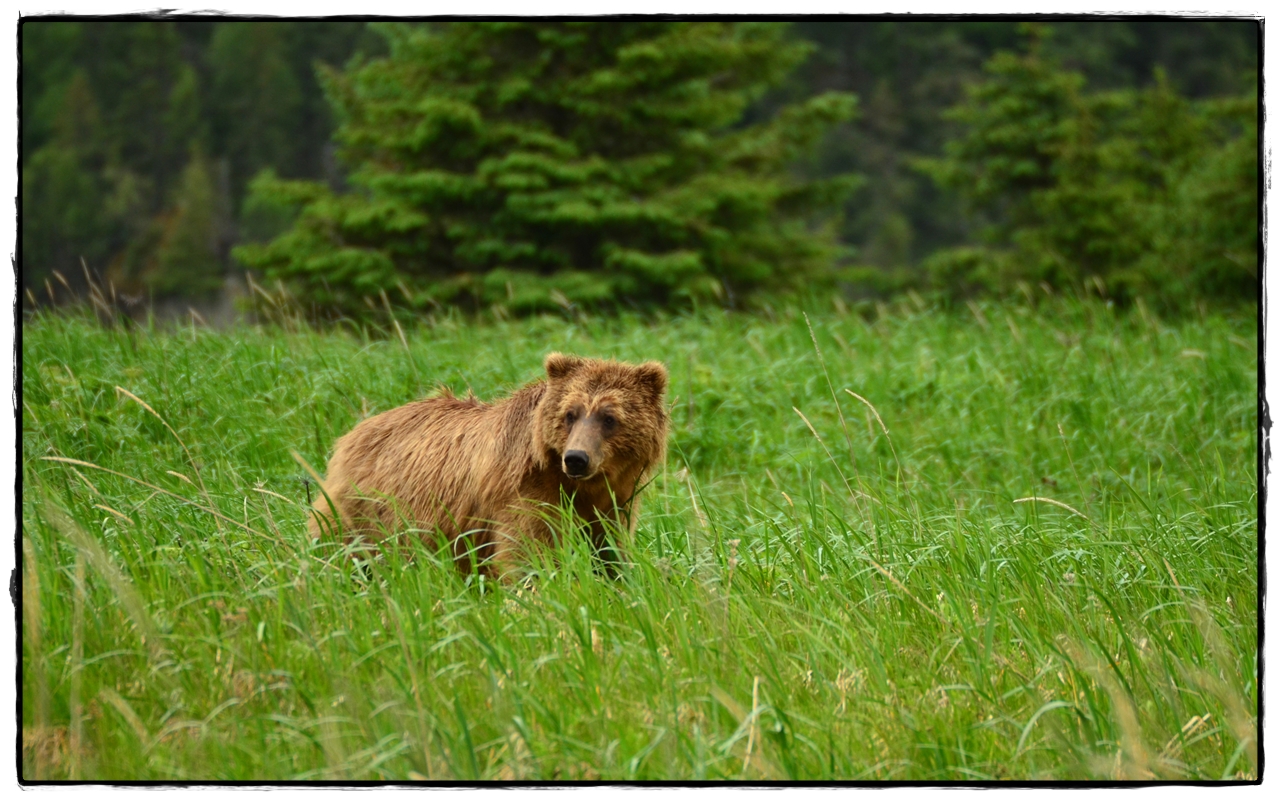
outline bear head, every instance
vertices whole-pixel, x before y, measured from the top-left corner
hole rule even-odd
[[[638,479],[647,470],[664,459],[668,425],[665,397],[668,373],[663,363],[649,362],[637,365],[551,353],[544,362],[548,385],[538,407],[537,441],[541,456],[573,481],[606,480],[619,491],[633,488],[620,483]]]

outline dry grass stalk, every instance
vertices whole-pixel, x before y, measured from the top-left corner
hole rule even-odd
[[[848,389],[844,389],[846,393],[863,403],[871,412],[885,436],[898,467],[899,473],[902,473],[902,467],[897,453],[887,428],[874,405],[862,396]]]
[[[1026,497],[1013,500],[1014,503],[1035,502],[1041,502],[1051,504],[1065,509],[1084,519],[1092,524],[1088,516],[1071,506],[1063,502],[1048,498],[1031,496],[1033,497]]]
[[[152,745],[152,739],[142,720],[125,699],[110,687],[103,687],[98,693],[99,698],[116,709],[125,720],[138,738],[143,749],[149,749]]]
[[[928,613],[937,619],[946,627],[950,628],[951,624],[947,619],[939,614],[909,591],[904,584],[900,581],[885,568],[872,559],[867,558],[868,562],[897,587],[904,594],[915,602]]]
[[[83,557],[106,583],[136,626],[144,644],[148,645],[153,661],[160,661],[165,654],[158,637],[158,631],[146,608],[145,603],[136,588],[119,569],[98,541],[86,532],[68,516],[50,503],[46,502],[44,513],[46,519],[70,543],[77,548],[77,562]],[[78,587],[75,597],[80,597],[83,589]]]
[[[43,456],[41,460],[70,464],[98,470],[125,479],[143,486],[153,491],[173,498],[246,531],[258,537],[270,540],[270,537],[240,522],[226,516],[211,507],[203,506],[188,498],[146,482],[138,478],[88,462],[59,456]]]
[[[750,723],[747,744],[743,764],[742,772],[744,777],[751,763],[758,728],[759,696],[760,678],[757,674],[754,678],[752,695],[753,699],[752,709],[749,717]]]
[[[1120,746],[1116,753],[1116,758],[1109,775],[1112,779],[1147,781],[1162,777],[1155,769],[1164,762],[1159,758],[1152,756],[1144,742],[1137,711],[1132,699],[1113,674],[1110,665],[1101,661],[1097,656],[1071,641],[1064,641],[1064,648],[1074,663],[1097,682],[1107,694],[1111,702],[1113,715],[1119,728]]]
[[[69,713],[70,717],[69,748],[71,752],[80,752],[83,748],[83,710],[81,698],[83,659],[83,640],[85,585],[85,570],[83,552],[77,552],[75,559],[73,589],[72,635],[70,660]],[[71,757],[69,763],[68,776],[70,780],[77,780],[80,775],[80,757]]]
[[[24,749],[27,726],[37,730],[48,730],[50,698],[46,666],[43,653],[43,639],[41,631],[41,598],[39,573],[34,548],[29,539],[24,535],[22,540],[23,554],[23,631],[26,635],[31,671],[24,674],[24,680],[35,681],[35,705],[32,715],[33,725],[24,725]],[[34,779],[44,779],[45,758],[35,757],[34,762]]]
[[[96,503],[92,507],[106,511],[121,521],[130,526],[134,526],[134,523],[132,519],[124,514],[104,504]]]
[[[851,439],[843,412],[839,402],[826,365],[815,335],[812,325],[806,312],[804,318],[816,353],[835,406],[846,441],[847,448],[852,466],[856,469],[856,461],[854,457]]]
[[[793,406],[793,411],[797,413],[804,422],[815,438],[820,444],[841,477],[850,496],[856,498],[859,492],[855,492],[848,480],[843,471],[822,438],[817,432],[813,425],[799,409]]]
[[[1236,691],[1232,691],[1223,678],[1200,668],[1184,669],[1184,676],[1217,699],[1224,708],[1227,726],[1233,736],[1243,749],[1255,774],[1258,765],[1256,717],[1247,710],[1241,697]],[[1224,676],[1230,674],[1237,667],[1223,632],[1202,602],[1192,600],[1178,581],[1168,561],[1164,560],[1164,564],[1195,623],[1209,652]]]
[[[149,405],[131,392],[117,385],[114,391],[124,395],[138,404],[160,421],[178,443],[186,455],[189,463],[200,483],[200,489],[205,500],[212,509],[214,504],[202,477],[198,464],[185,444],[168,422],[162,417]],[[218,524],[219,532],[223,532],[220,524]]]
[[[982,329],[988,333],[990,330],[990,324],[982,310],[973,300],[968,300],[967,306]]]

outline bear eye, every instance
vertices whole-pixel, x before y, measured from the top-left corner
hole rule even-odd
[[[573,425],[577,418],[575,412],[571,411],[565,414],[565,423],[570,426]]]
[[[607,429],[612,429],[616,424],[616,418],[611,414],[603,414],[601,417],[601,424]]]

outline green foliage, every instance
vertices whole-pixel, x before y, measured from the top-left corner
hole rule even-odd
[[[32,57],[57,49],[55,64],[67,65],[44,72],[34,66],[34,137],[39,144],[29,155],[23,168],[23,275],[29,287],[56,271],[75,280],[81,276],[81,258],[93,270],[119,279],[121,290],[145,291],[150,285],[130,279],[142,270],[141,263],[155,263],[160,229],[183,185],[182,167],[192,147],[202,146],[207,134],[200,107],[196,70],[181,58],[181,39],[173,23],[72,23],[24,21],[23,25],[24,65],[28,46]],[[186,287],[185,264],[176,264],[177,271],[161,281],[173,287]]]
[[[228,22],[214,25],[204,57],[210,75],[207,106],[216,151],[229,161],[231,196],[239,208],[251,177],[268,168],[288,178],[336,178],[335,167],[326,156],[334,124],[315,70],[318,64],[341,65],[357,51],[379,51],[382,41],[368,33],[364,23],[308,21],[300,22]]]
[[[251,183],[240,212],[238,227],[241,240],[247,242],[264,242],[274,238],[290,228],[296,216],[295,207],[287,199],[283,200],[273,195],[269,188],[277,184],[278,177],[273,169],[267,168],[260,171]]]
[[[938,254],[934,267],[980,254],[993,281],[1091,271],[1057,262],[1083,249],[1076,239],[1125,228],[1137,216],[1145,220],[1135,244],[1098,243],[1092,257],[1118,259],[1136,251],[1157,261],[1108,278],[1118,296],[1169,286],[1207,298],[1248,296],[1257,267],[1251,249],[1256,227],[1256,101],[1242,94],[1256,83],[1259,23],[1243,19],[1050,21],[1039,53],[1050,94],[1056,77],[1078,73],[1095,90],[1128,92],[1121,105],[1136,107],[1163,69],[1173,96],[1195,100],[1175,115],[1212,118],[1181,172],[1158,177],[1114,163],[1107,167],[1165,188],[1135,191],[1127,177],[1114,186],[1091,185],[1081,157],[1061,196],[1034,213],[1085,211],[1092,218],[1064,242],[1025,241],[1026,250],[982,241],[977,228],[1004,220],[998,206],[965,217],[957,192],[912,167],[920,157],[940,159],[946,141],[962,138],[969,123],[940,113],[963,100],[965,86],[984,81],[982,62],[1019,44],[1019,23],[1011,21],[799,20],[790,31],[813,55],[803,58],[795,43],[761,48],[777,31],[756,30],[749,56],[734,56],[716,42],[718,23],[675,42],[681,52],[653,55],[661,34],[637,50],[621,74],[605,62],[610,47],[626,49],[628,22],[585,38],[571,26],[543,26],[542,38],[508,27],[501,58],[443,63],[440,73],[474,88],[495,75],[507,93],[470,99],[440,83],[442,102],[470,104],[485,115],[464,174],[485,186],[458,203],[442,188],[348,183],[334,155],[334,111],[321,88],[315,65],[340,66],[387,53],[391,40],[420,34],[373,32],[364,22],[195,20],[21,20],[22,281],[37,296],[55,269],[79,291],[80,260],[127,292],[203,290],[204,265],[167,259],[162,277],[160,249],[177,214],[192,152],[205,152],[227,225],[218,257],[230,273],[229,243],[265,243],[291,227],[302,209],[265,195],[245,196],[255,174],[315,182],[427,211],[416,192],[448,205],[445,252],[391,254],[396,274],[430,260],[429,277],[387,288],[394,301],[418,307],[449,296],[525,307],[582,302],[616,303],[619,292],[661,276],[641,301],[719,292],[729,302],[762,275],[813,283],[813,276],[787,265],[817,248],[798,223],[812,215],[779,195],[779,187],[856,173],[860,189],[844,196],[841,219],[830,219],[846,262],[822,275],[887,293],[914,281],[923,259],[942,247],[980,248]],[[823,91],[860,97],[856,121],[833,108],[788,170],[800,180],[780,182],[733,163],[732,137]],[[687,163],[640,165],[602,176],[589,161],[594,146],[612,167],[620,163],[606,138],[634,128],[649,135],[674,119],[676,129],[714,128],[672,150],[659,134],[649,146],[653,154],[708,161],[709,173],[733,178],[717,185],[661,183]],[[556,125],[604,126],[602,136],[569,138],[570,151],[541,140],[510,145],[547,163],[502,162],[496,124],[531,132],[534,120],[510,119],[523,108],[560,109],[554,89],[569,103]],[[391,103],[384,91],[412,85],[421,101],[426,65],[370,68],[370,84],[361,88],[354,66],[330,88]],[[1137,111],[1099,111],[1082,83],[1063,123],[1098,112],[1091,136],[1112,140]],[[404,132],[354,118],[369,140],[344,146],[358,160]],[[633,192],[623,179],[658,193],[644,199],[645,219],[616,217]],[[688,96],[663,95],[639,118],[621,111],[654,87]],[[604,77],[595,89],[550,71],[598,67]],[[729,252],[714,236],[720,230],[749,230],[756,238]],[[431,113],[446,130],[467,130],[442,106]],[[511,196],[541,199],[555,209],[500,204]],[[715,203],[736,221],[727,227],[705,206]],[[632,237],[608,252],[599,245],[614,234]],[[545,40],[550,62],[529,66]],[[485,175],[466,171],[484,159],[495,161]],[[707,70],[729,62],[744,78]],[[409,64],[415,44],[405,43],[396,59]],[[391,148],[388,153],[410,165],[426,163]],[[554,242],[529,238],[544,227],[556,233]],[[502,225],[474,222],[500,212]],[[459,52],[476,52],[474,36]],[[413,101],[395,114],[413,116]]]
[[[764,99],[767,108],[821,89],[852,91],[859,97],[860,118],[833,129],[802,167],[806,176],[852,173],[866,176],[860,188],[845,201],[840,236],[854,251],[853,261],[864,270],[852,278],[856,285],[879,292],[889,288],[875,272],[911,274],[921,257],[942,245],[964,240],[966,234],[953,197],[936,190],[927,178],[909,167],[915,157],[938,154],[955,127],[941,118],[941,111],[961,99],[964,86],[981,77],[981,64],[996,46],[1011,44],[1017,39],[1013,22],[935,21],[837,21],[797,21],[796,33],[818,45],[814,56],[797,70],[783,88]]]
[[[1220,297],[1257,299],[1259,207],[1259,185],[1257,107],[1256,98],[1248,96],[1234,100],[1222,101],[1209,107],[1214,118],[1238,125],[1240,133],[1191,163],[1172,189],[1172,201],[1159,212],[1154,252],[1170,264],[1169,273],[1182,279],[1208,297]]]
[[[527,310],[571,304],[652,304],[692,298],[731,298],[759,289],[802,285],[823,275],[838,249],[829,229],[816,226],[815,214],[839,200],[848,180],[797,181],[786,168],[832,126],[853,114],[853,97],[832,92],[785,109],[767,123],[735,126],[751,103],[803,59],[811,49],[772,24],[608,21],[400,24],[379,26],[389,45],[389,55],[328,76],[329,95],[338,112],[343,159],[351,168],[348,192],[263,178],[253,185],[265,203],[296,202],[296,226],[268,244],[240,247],[235,254],[245,264],[292,283],[305,301],[351,313],[382,291],[413,307],[459,301]]]
[[[112,188],[109,174],[104,174],[105,155],[94,134],[100,122],[100,110],[94,99],[83,71],[75,71],[59,96],[61,104],[51,119],[52,139],[39,149],[22,166],[22,243],[24,284],[38,290],[40,280],[50,277],[51,269],[31,269],[32,264],[55,264],[64,276],[78,273],[80,256],[93,261],[108,254],[113,243],[119,236],[120,213],[129,202],[110,203]],[[104,213],[104,208],[115,204],[117,213]]]
[[[1045,55],[1086,76],[1090,85],[1105,89],[1138,88],[1150,85],[1157,70],[1164,71],[1179,94],[1194,98],[1222,97],[1237,94],[1256,79],[1261,28],[1256,21],[1244,19],[1138,19],[1101,21],[1096,20],[1056,21],[1043,25],[1053,33],[1043,44]]]
[[[840,239],[855,250],[854,262],[887,271],[917,272],[921,261],[938,249],[977,243],[974,229],[953,192],[941,189],[912,165],[918,157],[942,157],[944,144],[964,132],[959,121],[943,118],[943,110],[965,100],[965,87],[984,80],[982,64],[999,51],[1018,48],[1021,22],[1001,20],[798,20],[795,33],[818,46],[816,52],[754,114],[821,90],[853,91],[861,100],[858,120],[834,128],[804,165],[805,173],[817,176],[852,172],[866,177],[862,187],[846,201]],[[1042,57],[1084,75],[1090,88],[1137,89],[1151,86],[1157,68],[1164,70],[1180,95],[1196,98],[1236,96],[1252,86],[1258,63],[1258,24],[1244,19],[1127,19],[1043,22],[1042,27],[1052,33],[1041,44]]]
[[[211,277],[227,271],[227,239],[236,233],[229,224],[248,177],[269,165],[292,178],[325,176],[323,152],[332,128],[312,65],[317,61],[343,62],[361,40],[364,23],[297,22],[277,23],[139,21],[83,22],[26,19],[21,22],[23,112],[22,171],[23,229],[22,267],[24,285],[36,291],[55,270],[78,285],[83,257],[88,267],[123,291],[147,294],[201,294],[211,286]],[[202,239],[192,226],[215,230],[214,268]]]
[[[224,271],[218,247],[225,236],[226,212],[220,205],[221,194],[217,191],[216,180],[210,161],[198,150],[183,171],[176,205],[159,244],[156,257],[157,274],[148,283],[157,294],[185,293],[196,294],[215,290],[221,286]]]
[[[235,22],[217,26],[210,41],[207,57],[213,77],[210,88],[212,106],[217,109],[216,132],[239,180],[269,166],[293,166],[296,134],[301,125],[302,93],[287,51],[288,28],[279,25],[248,22]]]
[[[999,52],[986,66],[989,79],[970,88],[967,101],[948,113],[965,131],[946,145],[946,157],[917,162],[941,186],[956,193],[983,227],[983,243],[939,251],[924,262],[933,283],[958,294],[981,289],[1006,293],[1019,281],[1041,282],[1060,288],[1102,281],[1103,290],[1122,299],[1143,296],[1176,307],[1198,299],[1249,300],[1256,298],[1257,133],[1252,95],[1230,101],[1189,101],[1174,91],[1161,72],[1146,89],[1085,93],[1083,76],[1062,69],[1041,55],[1040,41],[1034,39],[1026,53]]]
[[[456,311],[418,317],[399,338],[357,328],[108,329],[69,314],[38,314],[22,331],[22,777],[98,780],[719,779],[872,780],[1256,779],[1260,776],[1257,332],[1252,316],[1120,314],[1103,302],[980,303],[954,310],[896,302],[864,315],[776,307],[768,318],[708,310],[664,319],[543,317],[465,325]],[[463,578],[430,547],[359,563],[336,542],[307,539],[304,473],[291,452],[321,468],[332,441],[362,418],[419,397],[439,383],[489,399],[538,376],[551,348],[587,355],[668,363],[673,427],[667,466],[645,490],[629,568],[619,582],[601,581],[581,547],[540,562],[532,584],[503,587]]]

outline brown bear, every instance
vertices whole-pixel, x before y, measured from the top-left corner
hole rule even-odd
[[[608,540],[614,530],[633,530],[638,508],[637,489],[664,458],[669,422],[664,400],[668,373],[660,362],[637,365],[551,353],[544,362],[547,379],[534,381],[494,404],[454,397],[449,391],[364,419],[336,442],[320,497],[315,502],[309,525],[313,538],[336,527],[332,510],[337,509],[344,540],[379,541],[405,523],[427,535],[443,534],[461,568],[468,572],[473,555],[483,573],[493,576],[509,575],[527,541],[554,545],[557,530],[546,521],[547,505],[558,506],[563,495],[571,498],[573,510],[587,525],[593,546],[611,574],[616,574],[620,542]]]

